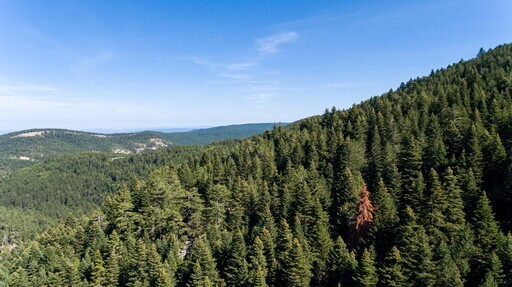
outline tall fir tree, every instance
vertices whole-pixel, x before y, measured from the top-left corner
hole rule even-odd
[[[311,276],[311,272],[309,263],[306,256],[303,251],[302,247],[297,238],[294,238],[292,242],[292,247],[290,251],[289,255],[287,259],[287,267],[284,273],[285,277],[286,286],[295,287],[308,287],[310,284]]]
[[[433,286],[434,282],[434,266],[432,260],[432,252],[429,243],[429,239],[422,225],[417,222],[417,218],[412,209],[407,208],[402,220],[405,223],[401,229],[401,241],[399,246],[398,246],[403,259],[403,268],[406,279],[412,286],[419,286],[424,287]]]
[[[248,286],[255,287],[267,287],[266,279],[268,273],[267,266],[267,262],[264,253],[264,244],[258,236],[254,240],[253,245],[249,254],[249,267]]]
[[[342,286],[351,286],[354,284],[353,277],[355,273],[357,266],[357,261],[354,254],[348,250],[346,245],[342,238],[339,235],[329,253],[328,262],[328,277],[327,281],[329,286],[337,286],[338,284]]]
[[[377,269],[375,265],[375,257],[376,255],[373,246],[368,249],[365,248],[361,257],[354,279],[356,286],[365,287],[373,287],[377,286],[378,278]]]
[[[383,264],[380,269],[380,281],[382,284],[382,286],[397,287],[407,286],[405,277],[402,266],[403,262],[399,249],[394,245],[386,256]]]
[[[233,239],[228,250],[227,258],[225,261],[224,275],[226,282],[229,286],[244,286],[247,284],[248,276],[248,264],[246,260],[247,253],[245,244],[243,236],[241,232],[237,231],[234,235]]]

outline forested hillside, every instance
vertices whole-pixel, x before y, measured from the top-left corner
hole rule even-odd
[[[458,63],[402,85],[397,89],[344,110],[329,109],[321,116],[309,118],[289,127],[281,127],[225,148],[211,148],[181,164],[170,165],[128,185],[112,196],[107,196],[100,209],[90,216],[68,219],[64,223],[41,234],[34,240],[11,250],[3,249],[0,279],[12,286],[384,286],[512,286],[512,210],[512,45],[504,45],[487,52],[481,50],[475,59]]]
[[[30,238],[67,216],[79,216],[90,213],[100,205],[106,195],[115,193],[123,185],[127,185],[136,178],[147,176],[154,169],[174,163],[179,164],[195,154],[200,154],[200,147],[176,146],[160,150],[130,155],[119,155],[108,153],[83,153],[66,155],[44,161],[38,164],[17,170],[0,181],[0,236],[4,236],[4,241],[11,243]]]
[[[36,163],[63,155],[84,152],[102,152],[122,154],[140,153],[146,151],[161,149],[174,145],[204,145],[221,140],[247,137],[261,133],[274,127],[274,123],[263,123],[259,124],[246,124],[226,126],[194,130],[187,132],[177,132],[165,133],[148,131],[143,132],[108,134],[101,134],[59,129],[35,129],[0,135],[0,177],[20,168],[32,165]]]

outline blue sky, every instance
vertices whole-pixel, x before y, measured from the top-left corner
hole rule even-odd
[[[372,96],[381,94],[412,78],[429,74],[431,70],[441,68],[460,60],[474,57],[481,46],[486,49],[512,41],[512,0],[463,1],[131,1],[46,1],[0,0],[0,131],[53,127],[85,130],[212,126],[248,122],[288,122],[321,113],[329,107],[347,108]]]

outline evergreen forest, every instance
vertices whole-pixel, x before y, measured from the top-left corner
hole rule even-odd
[[[512,286],[512,43],[486,51],[481,49],[474,59],[459,62],[402,84],[398,88],[344,110],[328,109],[322,115],[307,118],[284,127],[278,126],[258,136],[195,148],[159,161],[157,156],[151,161],[138,163],[142,171],[131,169],[129,160],[112,164],[107,157],[101,170],[109,170],[107,177],[123,178],[115,188],[109,184],[99,195],[93,188],[79,197],[65,197],[76,202],[62,210],[67,211],[77,205],[82,210],[30,239],[3,243],[0,258],[0,281],[6,286],[270,286],[362,286]],[[51,217],[64,217],[63,213],[52,214],[56,209],[39,207],[55,196],[41,190],[8,195],[13,199],[10,206]],[[83,188],[94,184],[46,182]]]

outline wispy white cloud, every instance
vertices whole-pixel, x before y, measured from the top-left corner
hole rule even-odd
[[[259,63],[256,61],[246,61],[230,63],[224,63],[216,62],[202,58],[197,57],[192,60],[195,64],[197,64],[206,67],[211,70],[216,71],[235,71],[250,70],[256,67]]]
[[[235,80],[250,80],[251,78],[252,77],[246,74],[236,73],[223,73],[218,75],[221,77],[222,77]]]
[[[192,58],[193,63],[204,67],[212,71],[220,78],[224,78],[226,80],[220,80],[208,81],[207,84],[212,85],[236,85],[238,90],[236,93],[253,106],[260,107],[266,106],[277,94],[281,88],[282,83],[275,80],[282,75],[281,71],[275,69],[267,70],[262,67],[262,63],[268,59],[267,55],[278,53],[283,45],[297,40],[300,37],[298,32],[292,31],[289,32],[271,35],[254,41],[257,45],[255,50],[253,50],[252,55],[242,58],[237,61],[227,61],[221,62],[202,57]]]
[[[274,54],[278,52],[281,45],[297,40],[299,38],[299,34],[293,30],[292,32],[288,32],[279,34],[272,35],[264,38],[256,39],[256,43],[258,46],[258,51],[263,55]]]
[[[243,62],[228,64],[227,67],[228,69],[233,70],[248,70],[253,68],[257,66],[259,64],[257,63],[253,61],[254,62]]]

